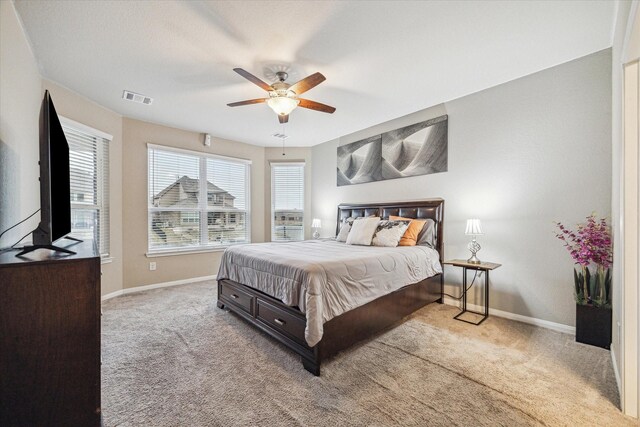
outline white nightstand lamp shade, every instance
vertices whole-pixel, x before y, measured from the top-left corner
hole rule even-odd
[[[320,235],[319,230],[321,227],[321,220],[316,218],[314,218],[312,222],[312,228],[314,229],[313,236],[314,239],[319,239]]]
[[[481,261],[477,258],[476,254],[482,247],[476,242],[476,236],[484,234],[482,228],[481,223],[479,219],[468,219],[466,224],[466,228],[465,235],[472,235],[472,241],[468,244],[468,248],[472,255],[467,261],[474,264],[480,264]]]
[[[481,223],[479,219],[468,219],[466,225],[466,229],[465,234],[468,235],[480,235],[484,234],[482,230]]]

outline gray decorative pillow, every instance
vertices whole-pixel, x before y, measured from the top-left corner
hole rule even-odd
[[[372,242],[372,246],[391,247],[396,247],[407,229],[409,225],[410,221],[403,221],[399,220],[395,221],[388,220],[384,220],[379,222],[378,226],[374,235]]]
[[[336,238],[337,241],[342,242],[346,242],[347,238],[352,226],[354,219],[354,218],[349,217],[343,221],[342,225],[338,234]]]
[[[417,241],[417,245],[422,245],[430,247],[436,249],[435,228],[435,224],[434,220],[430,219],[426,219],[426,222],[423,227],[418,237]]]
[[[346,244],[353,245],[359,245],[370,246],[374,234],[377,228],[380,218],[378,217],[368,217],[364,218],[358,218],[354,221],[346,241]]]

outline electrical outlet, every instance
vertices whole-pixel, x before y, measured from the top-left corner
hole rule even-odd
[[[156,262],[150,262],[149,265],[149,270],[151,271],[155,271],[156,269]]]

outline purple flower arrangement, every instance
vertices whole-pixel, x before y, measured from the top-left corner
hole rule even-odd
[[[581,271],[574,270],[576,300],[578,304],[587,304],[602,307],[609,308],[611,304],[610,286],[611,282],[610,269],[612,262],[612,242],[610,228],[605,218],[597,219],[594,213],[586,218],[586,222],[578,224],[575,230],[569,229],[560,222],[556,223],[557,228],[556,237],[563,242],[576,264],[581,266]],[[589,268],[592,264],[596,266],[596,274],[592,275]]]
[[[555,223],[559,230],[556,234],[557,238],[563,241],[567,249],[576,263],[586,267],[593,263],[606,269],[610,267],[612,263],[612,253],[610,227],[608,226],[605,218],[597,220],[594,213],[586,218],[587,222],[578,224],[575,231],[567,228],[560,222]]]

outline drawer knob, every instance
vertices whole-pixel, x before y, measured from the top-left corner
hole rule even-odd
[[[234,299],[238,299],[239,297],[239,296],[235,294],[231,294],[231,298]]]
[[[283,326],[286,322],[284,320],[277,318],[276,319],[275,317],[274,322],[280,326]]]

